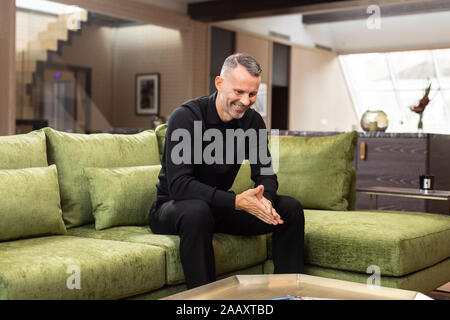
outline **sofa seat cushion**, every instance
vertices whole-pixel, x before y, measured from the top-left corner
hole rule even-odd
[[[304,210],[305,218],[305,259],[308,264],[336,269],[366,273],[367,268],[372,265],[380,267],[381,275],[394,276],[402,276],[428,267],[444,260],[450,256],[450,217],[444,215],[414,212],[384,211],[338,211]]]
[[[100,230],[95,230],[94,225],[76,227],[68,230],[68,234],[75,236],[101,239],[105,239],[146,244],[159,247],[164,249],[166,254],[166,284],[176,284],[184,282],[184,275],[180,259],[179,248],[179,236],[171,235],[159,235],[153,234],[148,226],[123,226]],[[213,236],[213,245],[215,253],[216,273],[221,274],[245,268],[259,264],[266,260],[267,254],[266,240],[265,236],[255,236],[251,237],[239,236],[218,233]]]
[[[0,243],[0,299],[115,299],[142,293],[162,287],[164,283],[164,252],[161,248],[131,243],[83,238],[63,235],[34,238]]]

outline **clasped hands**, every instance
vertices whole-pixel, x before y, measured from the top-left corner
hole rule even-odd
[[[276,225],[284,223],[280,216],[272,206],[271,202],[263,196],[264,190],[264,185],[259,185],[258,187],[244,191],[236,196],[235,206],[236,210],[242,210],[247,212],[255,216],[264,222],[268,224]]]

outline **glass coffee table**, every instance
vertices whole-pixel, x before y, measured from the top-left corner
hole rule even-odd
[[[300,296],[308,298],[335,299],[350,300],[433,300],[420,292],[376,286],[371,286],[364,284],[332,279],[300,274],[267,274],[265,275],[241,275],[233,276],[199,287],[166,297],[161,300],[266,300],[279,297],[292,296]]]

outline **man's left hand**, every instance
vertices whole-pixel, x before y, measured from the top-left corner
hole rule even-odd
[[[262,193],[257,195],[257,198],[262,202],[265,207],[269,209],[273,216],[276,224],[283,224],[284,221],[282,220],[280,216],[273,207],[271,202],[266,198],[264,197]]]

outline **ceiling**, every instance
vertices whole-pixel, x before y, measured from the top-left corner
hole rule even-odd
[[[188,10],[187,11],[188,5],[188,4],[192,3],[203,2],[213,1],[211,0],[134,0],[134,1],[152,5],[163,8],[176,11],[187,14]]]
[[[212,22],[272,37],[279,37],[304,46],[313,47],[325,47],[336,52],[357,52],[445,47],[450,47],[450,33],[442,30],[450,30],[450,0],[134,0],[141,2],[188,14],[192,19],[205,22]],[[380,25],[375,30],[368,27],[369,18],[373,16],[374,11],[367,11],[375,2],[379,8]]]
[[[95,12],[90,12],[88,13],[89,17],[89,21],[94,24],[99,26],[110,27],[123,27],[140,25],[143,23],[135,21],[121,18],[120,18],[102,14]]]
[[[380,8],[383,17],[436,12],[450,10],[450,0],[379,0],[375,1],[371,0],[134,0],[136,1],[185,13],[189,15],[192,19],[205,22],[214,22],[248,18],[252,18],[273,16],[291,14],[301,14],[304,16],[303,23],[308,24],[362,19],[366,17],[368,7],[374,4]]]
[[[410,14],[435,12],[445,10],[450,10],[450,1],[446,0],[380,0],[376,1],[364,0],[244,0],[216,0],[214,1],[188,1],[188,14],[192,19],[207,22],[214,22],[233,19],[251,18],[284,14],[302,14],[306,16],[314,15],[314,19],[309,19],[310,22],[321,22],[340,21],[360,18],[365,16],[370,5],[380,8],[384,16],[392,16]]]

